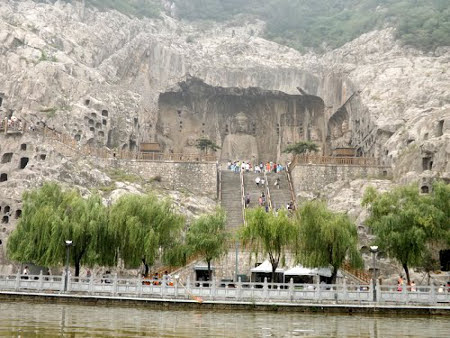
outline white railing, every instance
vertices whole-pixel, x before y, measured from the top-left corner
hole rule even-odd
[[[268,281],[252,283],[242,282],[196,281],[188,281],[171,280],[164,278],[160,280],[118,278],[117,276],[91,277],[70,277],[67,284],[67,291],[64,291],[64,276],[30,275],[18,275],[0,275],[0,291],[54,293],[65,293],[83,295],[118,297],[140,297],[172,299],[192,299],[213,300],[278,302],[299,303],[337,302],[342,303],[373,303],[374,292],[371,285],[323,284],[294,284],[291,279],[291,283],[268,283]],[[404,286],[400,291],[396,286],[376,285],[377,303],[414,304],[432,305],[438,304],[450,307],[450,290],[429,286],[418,286],[413,289]]]

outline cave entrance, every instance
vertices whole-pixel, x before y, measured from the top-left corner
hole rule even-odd
[[[27,157],[22,157],[20,160],[20,169],[24,169],[27,165],[29,161],[29,158]]]
[[[444,120],[440,120],[442,121],[439,121],[438,126],[437,135],[438,137],[443,135]]]
[[[439,253],[439,257],[441,269],[443,271],[450,271],[450,249],[446,249],[448,250],[441,250]]]
[[[3,216],[2,220],[2,224],[7,224],[9,221],[9,216]]]
[[[17,209],[15,213],[15,217],[16,219],[20,218],[22,214],[22,210],[21,209]]]
[[[425,185],[421,187],[421,193],[424,194],[428,194],[429,192],[429,187]]]
[[[433,163],[432,158],[433,157],[423,157],[422,164],[423,165],[423,169],[424,171],[429,170],[433,169],[432,168]]]
[[[137,147],[136,142],[132,140],[130,140],[129,143],[129,150],[131,151],[135,151]]]
[[[10,206],[5,206],[4,210],[4,214],[6,214],[10,212]]]
[[[4,182],[7,181],[8,177],[7,179],[7,175],[6,173],[2,173],[0,176],[0,182]]]
[[[4,153],[2,157],[1,164],[2,162],[2,164],[11,162],[11,161],[13,154],[14,153]]]

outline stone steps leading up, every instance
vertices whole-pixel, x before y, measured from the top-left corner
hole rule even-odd
[[[232,230],[237,228],[243,224],[242,210],[241,193],[240,176],[238,173],[234,173],[228,170],[223,170],[221,173],[221,206],[225,211],[227,215],[227,229]]]

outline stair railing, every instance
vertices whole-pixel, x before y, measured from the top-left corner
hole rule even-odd
[[[241,195],[241,199],[242,213],[243,221],[244,225],[246,225],[245,212],[245,206],[246,208],[245,200],[244,181],[244,171],[242,170],[240,170],[240,181]]]
[[[221,171],[219,166],[217,166],[217,198],[219,203],[221,203],[222,199],[222,171]]]
[[[296,197],[295,192],[291,175],[291,169],[289,165],[289,163],[287,163],[286,166],[286,174],[288,182],[292,201],[294,204],[294,206],[297,206]]]
[[[270,192],[268,179],[266,170],[265,172],[264,170],[265,185],[266,185],[265,189],[267,194],[267,198],[269,205],[269,210],[272,210],[273,208],[272,200],[271,197]]]

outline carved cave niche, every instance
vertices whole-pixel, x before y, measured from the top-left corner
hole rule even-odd
[[[9,207],[8,205],[4,207],[4,214],[6,214],[10,212],[11,210],[10,205]]]
[[[21,143],[20,150],[25,151],[27,150],[27,145],[28,144],[24,143],[22,145]]]
[[[89,106],[91,101],[89,100],[91,99],[85,99],[84,104],[86,105],[84,106]]]
[[[41,161],[45,161],[46,159],[46,154],[40,154],[39,158]]]
[[[0,182],[4,182],[8,180],[8,175],[5,173],[1,173],[0,176]]]
[[[1,163],[3,164],[11,162],[13,154],[14,153],[8,152],[10,153],[4,153],[2,157]]]
[[[129,140],[129,150],[132,151],[136,151],[137,147],[137,145],[135,141],[133,140]]]
[[[330,138],[331,145],[330,143],[331,148],[342,147],[348,147],[349,145],[344,138],[349,129],[349,115],[347,110],[344,105],[332,115],[328,121],[327,131]]]
[[[8,224],[9,222],[9,216],[6,215],[2,217],[2,224]]]
[[[422,167],[423,171],[430,170],[432,170],[433,162],[433,158],[431,156],[427,156],[422,158]]]
[[[99,122],[98,121],[95,125],[95,128],[99,129],[102,128],[102,124]]]
[[[102,114],[103,117],[108,117],[109,114],[107,110],[102,110],[101,114]]]
[[[16,219],[20,218],[22,214],[22,210],[21,209],[17,209],[15,212],[15,217]]]
[[[105,119],[104,120],[103,118],[102,123],[105,127],[107,124],[107,120]]]
[[[370,254],[370,250],[368,246],[362,246],[360,249],[360,253],[362,254],[366,254],[366,255]]]
[[[437,137],[439,137],[443,135],[444,120],[440,120],[438,123],[437,130]]]
[[[420,189],[422,194],[429,194],[430,191],[429,186],[426,185],[422,185]]]
[[[22,169],[23,169],[28,165],[29,159],[28,157],[22,157],[20,160],[19,168]]]

